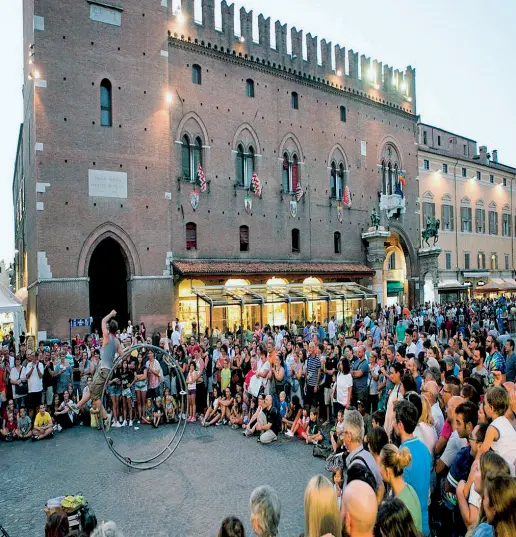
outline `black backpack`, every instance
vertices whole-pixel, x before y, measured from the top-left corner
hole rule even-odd
[[[345,484],[346,485],[355,480],[360,480],[365,482],[370,485],[372,489],[376,492],[378,488],[376,478],[374,474],[363,457],[358,455],[353,458],[351,462],[346,469]]]

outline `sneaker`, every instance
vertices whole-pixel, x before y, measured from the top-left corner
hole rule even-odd
[[[316,440],[315,439],[312,443],[314,444],[312,445],[318,445],[318,441]]]
[[[39,441],[40,437],[39,439],[39,436],[33,436],[32,439],[32,441]]]
[[[223,424],[223,422],[221,421],[219,421],[214,425],[218,426],[222,426]]]
[[[230,427],[234,430],[238,428],[238,425],[236,424],[234,424]]]
[[[128,421],[124,420],[121,425],[123,427],[127,426],[127,422]]]
[[[57,431],[58,426],[56,423],[53,427],[53,430],[56,431]]]
[[[138,424],[138,425],[142,422],[139,420],[140,419],[136,420],[136,424]]]
[[[123,419],[121,415],[119,418],[119,422],[122,423]]]
[[[58,424],[57,427],[57,431],[60,432],[63,430],[62,426]]]
[[[228,423],[228,421],[229,420],[226,419],[222,420],[222,424],[225,425],[229,424]]]
[[[285,436],[290,437],[290,438],[294,437],[294,433],[290,430],[288,430],[285,432]]]
[[[112,428],[118,428],[120,427],[120,423],[116,421],[113,421],[111,425]]]
[[[129,420],[129,425],[128,423],[129,427],[131,427],[133,426],[133,420]]]

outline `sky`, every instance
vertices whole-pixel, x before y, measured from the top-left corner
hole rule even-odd
[[[237,15],[236,34],[239,30],[238,11],[242,5],[253,10],[256,20],[259,12],[271,17],[271,29],[277,19],[289,25],[288,36],[292,26],[345,47],[402,70],[408,65],[416,68],[417,111],[422,121],[474,139],[481,145],[487,145],[489,151],[497,148],[500,162],[516,166],[516,31],[516,0],[498,0],[489,4],[479,0],[370,0],[363,2],[336,0],[247,0],[234,2]],[[3,81],[0,87],[0,258],[11,262],[14,252],[12,190],[12,181],[19,125],[23,121],[22,98],[22,0],[2,0],[2,16],[0,20],[0,60]],[[141,0],[148,4],[153,1],[159,6],[159,0]]]

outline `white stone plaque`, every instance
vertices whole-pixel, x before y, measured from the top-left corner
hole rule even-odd
[[[90,4],[90,19],[112,25],[121,26],[121,12],[118,10],[95,4]]]
[[[89,192],[89,196],[119,198],[127,198],[127,173],[101,170],[93,170],[88,170]]]

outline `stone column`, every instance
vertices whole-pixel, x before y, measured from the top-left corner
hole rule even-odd
[[[442,249],[438,247],[432,247],[428,248],[420,248],[418,252],[420,271],[419,279],[420,281],[420,295],[419,300],[420,304],[424,304],[424,294],[425,278],[427,274],[431,274],[432,280],[434,287],[434,292],[435,302],[439,303],[438,285],[439,283],[439,273],[438,258],[442,251]]]
[[[362,239],[367,243],[367,261],[369,265],[375,272],[373,279],[372,291],[377,295],[377,303],[383,306],[387,303],[387,291],[383,268],[386,255],[385,246],[385,242],[391,234],[381,226],[378,228],[370,227],[367,232],[362,233]]]

